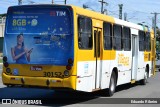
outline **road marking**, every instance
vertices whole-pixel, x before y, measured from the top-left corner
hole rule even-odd
[[[95,97],[102,98],[106,99],[104,98],[109,98],[111,97],[106,97],[96,96]]]

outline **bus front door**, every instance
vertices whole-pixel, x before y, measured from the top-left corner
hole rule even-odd
[[[135,35],[132,35],[132,70],[131,77],[131,81],[135,81],[137,76],[136,77],[137,73],[137,69],[138,70],[137,66],[138,60],[138,48],[137,43],[138,45],[137,37],[139,36]]]
[[[100,89],[101,88],[101,84],[102,70],[102,63],[101,59],[102,55],[101,56],[102,50],[101,51],[102,44],[101,46],[102,40],[101,42],[102,38],[101,40],[102,36],[101,37],[102,33],[102,30],[99,28],[94,28],[94,50],[95,64],[96,62],[95,67],[95,77],[94,75],[95,79],[93,80],[95,80],[94,84],[95,82],[95,89]]]

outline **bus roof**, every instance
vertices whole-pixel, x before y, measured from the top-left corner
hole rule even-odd
[[[75,9],[77,14],[78,14],[94,18],[95,19],[101,20],[112,23],[113,24],[117,24],[128,27],[136,29],[145,31],[149,31],[153,33],[153,30],[151,29],[147,29],[149,28],[143,25],[140,25],[130,22],[119,19],[112,16],[102,14],[98,12],[86,9],[76,6],[72,5],[68,5],[54,4],[34,4],[32,5],[22,5],[12,6],[8,8],[21,7],[23,7],[42,6],[46,7],[51,6],[49,7],[55,6],[59,7],[60,6],[67,7],[71,7]]]
[[[113,24],[117,24],[128,27],[140,30],[147,31],[148,31],[148,28],[146,26],[142,25],[140,25],[130,22],[119,19],[112,16],[102,14],[98,12],[90,10],[75,6],[71,6],[74,8],[75,8],[77,13],[83,15],[97,19],[112,23]],[[152,29],[149,30],[152,31]]]

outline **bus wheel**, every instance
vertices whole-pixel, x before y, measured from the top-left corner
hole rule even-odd
[[[113,96],[114,93],[116,88],[116,76],[114,70],[112,74],[113,75],[111,75],[109,88],[107,93],[109,97],[110,96]]]
[[[146,68],[145,70],[144,79],[143,79],[139,82],[143,85],[146,85],[148,77],[148,71],[147,73],[148,69]]]

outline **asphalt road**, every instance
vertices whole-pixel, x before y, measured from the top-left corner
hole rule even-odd
[[[3,85],[1,80],[1,76],[0,77],[0,100],[9,98],[14,99],[18,98],[23,100],[28,99],[42,99],[45,101],[49,100],[49,103],[55,103],[57,104],[46,105],[45,104],[39,105],[43,107],[49,106],[77,106],[75,107],[84,106],[88,106],[92,107],[95,106],[95,107],[100,105],[106,107],[106,106],[111,107],[115,105],[109,104],[105,104],[110,101],[113,103],[121,103],[122,105],[119,104],[116,106],[123,107],[127,105],[126,103],[124,106],[123,101],[124,103],[135,98],[141,98],[137,100],[140,100],[144,98],[158,98],[159,102],[160,100],[160,72],[156,72],[156,76],[154,77],[149,78],[147,85],[144,86],[137,83],[137,84],[132,85],[128,84],[120,86],[118,86],[115,93],[113,97],[106,97],[108,96],[104,95],[104,91],[97,92],[91,93],[78,92],[68,91],[55,91],[51,89],[38,89],[34,88],[16,87],[7,87]],[[151,104],[153,105],[148,104],[142,105],[144,104],[140,104],[141,107],[145,106],[146,107],[155,106],[159,107],[160,105],[160,104]],[[0,104],[0,107],[21,107],[22,105],[2,105]],[[22,106],[32,106],[36,107],[36,105],[24,105]],[[136,106],[138,105],[132,104],[131,107]],[[127,98],[125,99],[120,99],[122,98]],[[1,74],[1,70],[0,70],[0,74]],[[2,101],[0,101],[1,104]]]

